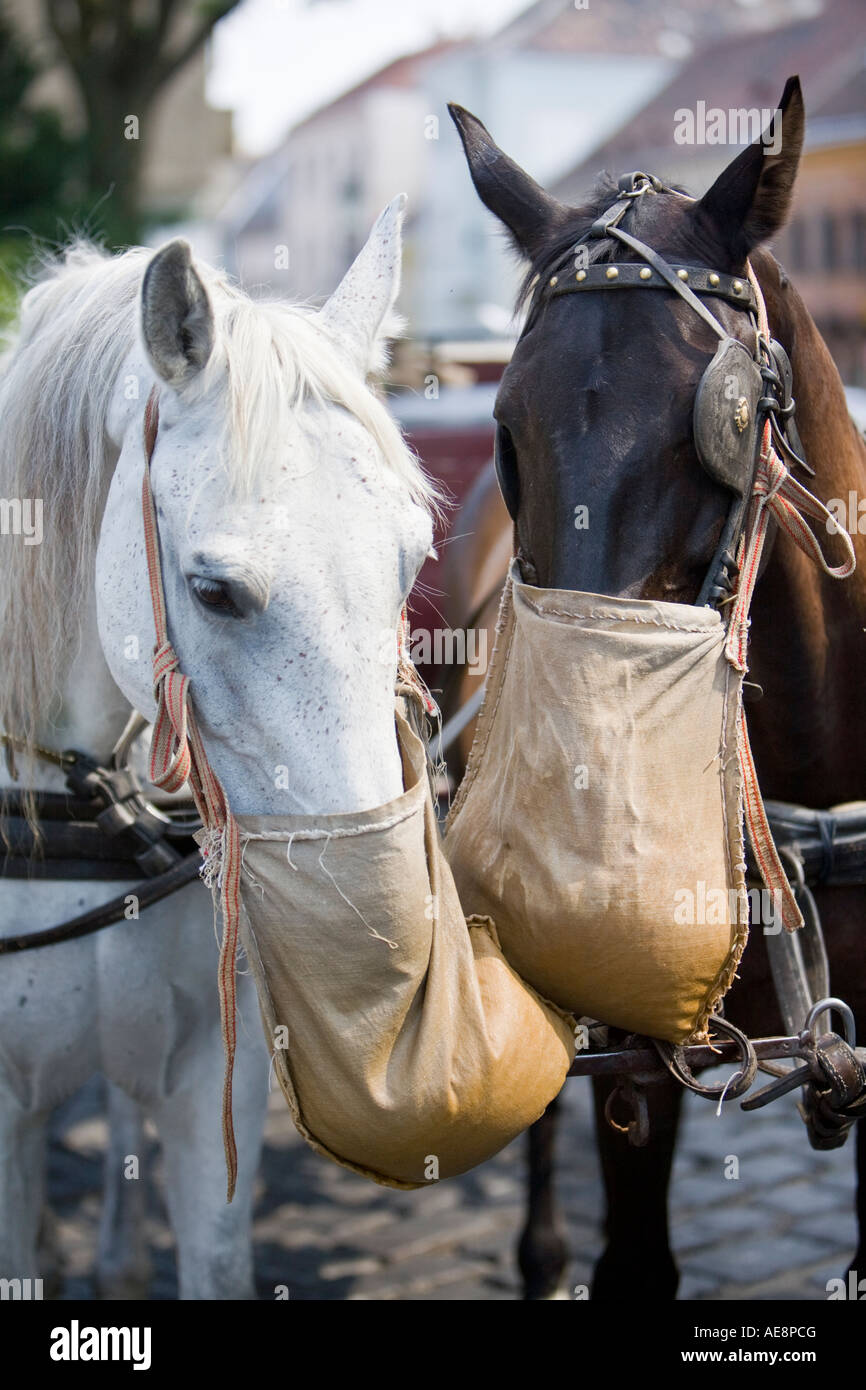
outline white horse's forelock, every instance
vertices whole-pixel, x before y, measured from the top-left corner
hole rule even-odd
[[[100,523],[114,460],[105,430],[121,367],[138,340],[140,283],[152,252],[140,247],[112,257],[86,243],[76,243],[44,267],[22,302],[20,320],[0,360],[0,498],[41,499],[44,520],[42,544],[25,546],[22,538],[3,537],[0,551],[0,730],[33,745],[38,728],[57,714],[61,682],[79,647],[81,598],[92,579]],[[250,299],[218,272],[197,261],[196,268],[211,296],[217,329],[214,356],[189,395],[204,395],[218,379],[227,380],[226,463],[232,490],[244,496],[305,403],[337,404],[354,416],[379,448],[386,467],[413,500],[435,513],[439,497],[386,408],[325,333],[311,307]]]

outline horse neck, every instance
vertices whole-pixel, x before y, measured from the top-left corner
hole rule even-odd
[[[866,725],[859,712],[866,675],[866,543],[861,535],[853,534],[858,566],[853,576],[843,582],[825,577],[784,534],[779,533],[765,574],[756,590],[752,615],[751,676],[764,688],[764,699],[748,708],[755,754],[765,794],[818,807],[866,796]],[[777,263],[766,254],[755,261],[766,299],[771,331],[783,344],[792,360],[798,426],[806,456],[817,476],[801,479],[824,501],[866,495],[866,450],[850,422],[841,380],[826,346],[798,293],[781,278]],[[838,543],[819,529],[821,545],[835,563],[841,557]]]

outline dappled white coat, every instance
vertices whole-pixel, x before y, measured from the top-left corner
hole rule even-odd
[[[153,718],[151,655],[153,635],[141,523],[143,409],[153,383],[160,388],[160,429],[152,468],[171,639],[188,676],[209,757],[237,813],[335,812],[379,805],[403,789],[393,721],[396,626],[401,605],[431,544],[430,489],[386,412],[365,386],[399,282],[401,197],[386,209],[356,262],[322,312],[251,302],[174,241],[152,258],[138,250],[110,260],[87,247],[74,250],[27,297],[19,338],[4,361],[0,387],[0,494],[44,497],[44,547],[0,552],[0,725],[54,748],[76,747],[105,762],[133,706]],[[110,1292],[136,1289],[142,1274],[140,1184],[121,1180],[123,1156],[142,1150],[135,1098],[153,1115],[163,1143],[167,1197],[178,1242],[181,1297],[242,1297],[251,1293],[250,1208],[261,1138],[269,1064],[250,976],[238,979],[240,1023],[233,1095],[240,1175],[234,1203],[226,1207],[220,1111],[223,1059],[216,982],[217,953],[209,894],[195,883],[142,915],[86,938],[0,959],[0,1277],[36,1277],[46,1114],[97,1070],[118,1086],[102,1246],[102,1277]],[[120,883],[29,883],[0,881],[0,934],[52,925],[134,886]],[[19,756],[23,778],[42,789],[62,788],[57,769]]]

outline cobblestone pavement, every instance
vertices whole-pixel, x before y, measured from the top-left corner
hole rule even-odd
[[[521,1139],[479,1170],[426,1191],[396,1192],[375,1186],[311,1152],[295,1133],[279,1092],[271,1098],[254,1228],[256,1273],[261,1298],[273,1298],[275,1284],[288,1285],[291,1299],[364,1300],[509,1300],[521,1296],[514,1253],[523,1214],[525,1142]],[[717,1120],[713,1104],[688,1095],[672,1191],[673,1244],[682,1272],[681,1299],[824,1300],[828,1278],[843,1275],[854,1250],[854,1143],[827,1155],[813,1152],[789,1097],[762,1114],[744,1115],[734,1102]],[[49,1164],[49,1195],[59,1219],[59,1237],[66,1264],[62,1298],[93,1298],[92,1274],[99,1208],[100,1169],[105,1133],[100,1082],[93,1081],[54,1116]],[[572,1255],[568,1288],[587,1283],[600,1248],[601,1186],[593,1139],[588,1082],[576,1079],[567,1082],[558,1142],[558,1181]],[[176,1298],[173,1245],[161,1198],[158,1148],[152,1139],[145,1166],[155,1173],[148,1230],[154,1263],[152,1298]],[[726,1155],[739,1159],[739,1179],[725,1178]]]

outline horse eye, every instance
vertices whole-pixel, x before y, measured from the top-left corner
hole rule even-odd
[[[222,612],[232,616],[239,616],[239,611],[232,599],[226,584],[222,581],[201,577],[194,577],[191,581],[191,586],[196,597],[203,605],[212,610]]]

